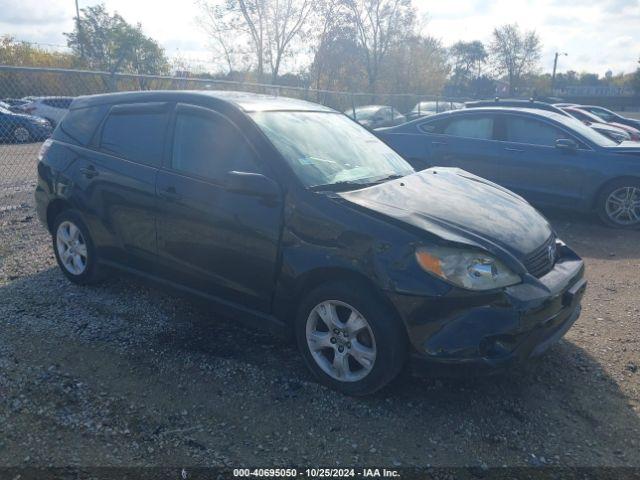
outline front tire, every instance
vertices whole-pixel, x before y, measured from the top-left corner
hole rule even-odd
[[[89,232],[80,215],[75,210],[65,210],[56,217],[53,224],[52,239],[55,256],[58,264],[63,273],[71,282],[81,285],[95,284],[103,280],[106,276],[105,267],[99,264],[97,254]]]
[[[368,395],[384,387],[396,377],[404,365],[408,348],[404,327],[396,313],[368,289],[358,283],[336,282],[320,286],[305,296],[300,305],[295,325],[297,343],[307,366],[322,384],[348,395]]]
[[[596,207],[598,215],[604,224],[613,228],[628,229],[636,229],[640,228],[640,181],[633,179],[620,179],[609,184],[603,189],[598,198]]]

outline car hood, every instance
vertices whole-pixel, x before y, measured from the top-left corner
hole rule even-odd
[[[547,220],[522,198],[506,189],[458,168],[442,168],[438,167],[425,170],[402,178],[359,190],[339,193],[340,198],[373,212],[413,226],[448,241],[465,244],[484,249],[497,255],[507,253],[520,261],[547,241],[553,232]]]
[[[604,147],[608,151],[616,153],[620,153],[640,155],[640,142],[631,141],[627,140],[628,141],[624,141],[617,145]]]
[[[22,113],[16,113],[12,112],[12,113],[9,117],[14,120],[32,122],[41,120],[41,118],[36,116]]]
[[[631,126],[619,123],[614,122],[610,122],[609,125],[610,125],[623,130],[630,133],[637,134],[635,133],[640,133],[640,130]]]

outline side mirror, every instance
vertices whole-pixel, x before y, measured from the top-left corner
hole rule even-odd
[[[225,182],[225,186],[228,191],[260,197],[274,199],[280,194],[280,189],[277,183],[273,180],[261,174],[235,171],[231,171],[226,174]]]
[[[578,149],[578,145],[577,144],[574,140],[570,139],[558,139],[555,143],[556,148],[561,150],[574,151]]]

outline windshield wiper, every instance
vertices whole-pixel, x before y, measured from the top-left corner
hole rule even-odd
[[[390,175],[373,180],[364,182],[348,181],[340,181],[335,183],[318,185],[310,187],[310,190],[315,191],[345,191],[359,189],[380,184],[390,180],[401,178],[405,175],[395,174],[390,174]]]
[[[336,182],[336,183],[316,185],[309,188],[312,191],[346,191],[363,188],[376,184],[369,182],[361,183],[363,182],[345,181]]]
[[[377,184],[384,183],[384,182],[400,178],[401,178],[405,175],[397,174],[391,174],[389,175],[371,182],[371,184]]]

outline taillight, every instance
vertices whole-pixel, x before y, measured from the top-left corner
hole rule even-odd
[[[42,161],[52,144],[52,139],[48,139],[43,142],[43,143],[38,154],[38,161]]]

